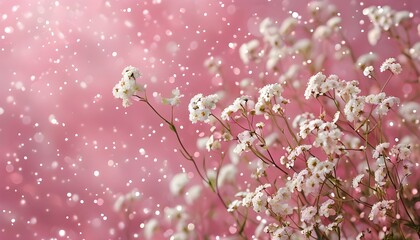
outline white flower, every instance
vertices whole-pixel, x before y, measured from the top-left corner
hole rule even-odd
[[[211,135],[208,139],[206,143],[206,148],[208,151],[220,149],[221,145],[220,141],[219,140],[215,140],[213,135]]]
[[[379,27],[375,27],[371,29],[368,33],[368,42],[373,46],[375,46],[381,37],[381,29]]]
[[[367,66],[364,70],[363,72],[364,76],[369,77],[370,75],[371,77],[374,70],[374,67],[372,66]]]
[[[284,36],[288,34],[293,31],[295,27],[298,23],[298,22],[295,18],[291,17],[289,17],[285,19],[280,26],[279,31],[280,34]]]
[[[301,221],[304,222],[311,222],[316,214],[317,212],[316,208],[313,206],[306,206],[302,208],[301,213]]]
[[[186,192],[184,197],[185,201],[189,204],[191,204],[201,195],[202,187],[199,185],[195,185],[191,187],[190,187],[187,192]]]
[[[328,26],[322,25],[318,27],[317,27],[312,36],[313,36],[313,38],[318,40],[322,39],[326,39],[330,37],[332,33],[332,29]]]
[[[380,68],[380,71],[383,72],[387,70],[390,70],[393,74],[397,75],[401,73],[402,69],[400,64],[396,62],[397,61],[393,58],[388,58],[383,63]]]
[[[222,63],[221,59],[219,58],[210,57],[205,60],[204,65],[208,70],[211,74],[215,74],[219,72],[221,67]]]
[[[366,96],[365,100],[366,102],[366,103],[378,105],[379,104],[384,100],[386,96],[385,93],[382,92],[378,94],[373,94]]]
[[[253,143],[257,138],[254,133],[253,133],[249,131],[245,131],[243,132],[238,134],[238,140],[239,142],[233,151],[237,154],[241,155],[240,154],[245,151],[248,151],[250,147],[251,147]]]
[[[415,43],[410,49],[409,52],[411,56],[413,59],[420,60],[420,42]]]
[[[251,61],[255,61],[259,59],[260,57],[258,50],[258,48],[260,44],[258,40],[254,39],[255,40],[252,40],[247,43],[242,44],[240,48],[239,47],[239,52],[241,60],[246,64],[247,64]]]
[[[235,177],[237,173],[238,169],[236,168],[238,167],[233,164],[227,164],[221,168],[219,173],[217,183],[218,181],[218,186],[222,186],[226,183],[234,183],[235,181]]]
[[[190,114],[189,113],[189,118],[192,123],[196,123],[197,121],[208,122],[209,122],[209,118],[211,113],[211,110],[215,109],[216,105],[217,101],[218,103],[219,98],[216,94],[205,96],[202,95],[204,94],[197,94],[192,98],[188,107]]]
[[[179,105],[180,101],[180,98],[184,97],[184,95],[180,94],[180,89],[179,91],[178,87],[172,90],[172,96],[169,98],[163,98],[162,100],[163,104],[167,104],[172,106],[176,106]]]
[[[375,179],[376,184],[374,184],[378,187],[384,186],[386,183],[387,174],[386,169],[384,166],[380,166],[374,173]]]
[[[415,101],[411,102],[404,102],[398,109],[399,114],[407,121],[414,124],[419,123],[420,119],[420,104],[417,102],[413,102]]]
[[[385,116],[392,107],[400,102],[399,98],[391,96],[386,98],[377,106],[378,107],[374,110],[374,114],[382,116]]]
[[[340,26],[338,25],[340,25],[342,21],[341,17],[335,16],[333,17],[328,20],[326,25],[332,29],[334,29],[338,27]]]
[[[353,188],[357,188],[359,185],[364,176],[364,174],[360,174],[358,175],[354,178],[352,182],[352,186]]]
[[[356,67],[357,67],[362,70],[363,70],[368,66],[372,65],[377,59],[378,58],[377,55],[371,52],[370,53],[362,55],[357,59],[356,63]]]
[[[132,104],[131,103],[131,97],[137,93],[137,91],[141,91],[142,87],[136,83],[136,78],[141,76],[140,75],[139,70],[133,67],[129,66],[124,69],[122,75],[123,73],[123,76],[121,80],[114,87],[112,91],[115,98],[119,98],[123,100],[123,107],[127,107]]]
[[[127,67],[123,69],[122,74],[124,77],[133,78],[137,79],[138,78],[142,75],[141,74],[138,69],[132,66],[127,66]]]
[[[189,181],[188,177],[186,173],[178,173],[180,174],[176,174],[172,179],[170,183],[170,190],[173,195],[180,195],[183,191],[185,187]]]
[[[316,98],[321,95],[323,95],[329,91],[336,88],[339,84],[338,77],[335,75],[330,75],[328,78],[320,72],[316,73],[318,74],[312,76],[309,80],[304,95],[306,99],[309,99],[312,95],[312,97]]]
[[[319,215],[322,216],[327,217],[332,216],[336,214],[336,211],[330,206],[332,205],[336,202],[333,201],[335,200],[329,199],[328,200],[324,202],[321,206],[319,210]]]
[[[233,212],[237,210],[241,205],[242,207],[242,202],[241,200],[237,200],[237,199],[233,201],[229,204],[227,211],[229,212]]]
[[[379,144],[376,146],[374,151],[373,152],[372,158],[373,157],[375,159],[379,158],[379,156],[384,155],[383,153],[385,149],[388,149],[390,145],[388,142],[384,142],[384,143]]]
[[[391,206],[394,202],[394,200],[383,200],[383,201],[375,203],[372,207],[371,211],[369,215],[369,220],[374,221],[386,217],[386,211],[392,208],[392,206]]]
[[[359,97],[352,98],[347,102],[344,108],[344,112],[347,120],[351,122],[355,121],[356,120],[360,120],[364,112],[365,100],[366,99],[362,96],[357,96]]]
[[[156,219],[152,218],[144,225],[144,229],[143,232],[146,239],[152,239],[154,234],[158,228],[158,221]]]
[[[392,148],[390,152],[393,156],[398,157],[399,160],[408,160],[409,157],[411,153],[411,145],[409,144],[401,143],[392,147]]]
[[[254,211],[257,212],[261,212],[266,210],[267,200],[267,195],[264,193],[266,192],[257,192],[252,199],[252,206]]]
[[[242,96],[240,97],[235,99],[232,105],[231,105],[224,109],[222,113],[221,114],[221,118],[226,121],[230,120],[231,115],[239,111],[242,113],[246,113],[251,109],[254,107],[254,102],[252,101],[250,96]]]

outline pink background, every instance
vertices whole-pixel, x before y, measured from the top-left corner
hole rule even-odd
[[[183,199],[171,197],[168,186],[169,179],[185,167],[188,172],[193,171],[193,167],[174,151],[177,146],[174,138],[157,117],[143,105],[138,104],[126,109],[122,108],[120,101],[113,98],[111,91],[125,65],[137,66],[143,74],[140,82],[148,85],[147,94],[164,114],[169,114],[168,108],[161,105],[151,97],[155,91],[167,96],[177,85],[185,96],[176,111],[183,129],[181,135],[192,151],[196,146],[197,129],[207,128],[188,124],[187,104],[190,98],[198,92],[211,93],[221,89],[219,82],[230,89],[233,98],[240,93],[233,87],[236,82],[250,75],[239,59],[238,48],[242,43],[259,36],[257,24],[267,16],[280,21],[296,11],[305,16],[306,1],[299,0],[291,1],[236,0],[224,1],[164,0],[155,4],[151,1],[107,1],[97,0],[81,1],[22,0],[18,1],[0,1],[0,177],[0,239],[44,239],[48,238],[71,239],[125,239],[125,234],[118,224],[125,221],[122,214],[112,211],[116,197],[137,188],[143,196],[136,206],[138,210],[129,226],[130,234],[141,233],[140,224],[168,206],[174,206]],[[377,52],[382,59],[393,56],[389,43],[383,39],[378,46],[372,47],[367,43],[366,34],[360,32],[371,28],[367,18],[360,11],[378,1],[365,1],[363,6],[357,1],[334,1],[342,15],[345,35],[356,48],[356,57],[371,50]],[[213,76],[204,68],[203,61],[210,56],[222,57],[222,78]],[[407,9],[413,12],[418,20],[419,1],[388,1],[379,3],[392,4],[397,10]],[[207,227],[203,221],[199,230],[223,234],[228,230],[222,224],[210,223]],[[324,72],[339,74],[344,78],[361,77],[349,75],[347,69],[330,63]],[[206,202],[217,202],[212,195],[205,195],[193,208],[204,212]],[[60,230],[65,230],[65,236],[58,235]],[[392,81],[390,88],[400,85]],[[234,74],[235,67],[241,71]]]

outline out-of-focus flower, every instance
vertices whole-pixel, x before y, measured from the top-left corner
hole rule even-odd
[[[222,65],[222,62],[220,58],[210,57],[211,58],[207,58],[204,62],[204,65],[208,70],[211,74],[215,74],[220,72],[220,69]]]
[[[172,106],[176,106],[179,105],[180,101],[181,98],[185,96],[181,94],[179,89],[177,88],[176,88],[172,90],[172,96],[169,98],[163,98],[162,101],[163,104],[167,104]]]
[[[364,176],[364,174],[360,174],[358,175],[354,178],[352,182],[352,186],[353,188],[357,188],[359,185]]]
[[[153,219],[148,220],[144,227],[143,231],[145,239],[152,239],[155,233],[159,226],[159,225],[158,221],[154,218],[151,218]]]
[[[397,61],[393,58],[389,58],[384,62],[383,63],[380,68],[380,71],[383,72],[387,70],[390,70],[393,74],[397,75],[401,73],[402,69],[400,64],[396,62]]]
[[[258,40],[255,39],[243,44],[242,44],[240,48],[239,47],[239,52],[241,60],[246,64],[250,63],[249,62],[258,60],[260,57],[260,53],[258,50],[260,44]]]
[[[369,220],[373,221],[386,217],[386,211],[392,208],[392,204],[394,203],[394,200],[384,200],[379,202],[378,202],[373,205],[371,211],[369,215]]]
[[[174,176],[170,182],[170,192],[174,195],[180,195],[183,191],[185,188],[185,187],[189,181],[188,177],[186,173],[179,173]]]

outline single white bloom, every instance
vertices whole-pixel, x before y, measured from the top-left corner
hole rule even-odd
[[[176,106],[179,105],[180,101],[180,97],[181,98],[185,96],[181,94],[179,88],[178,90],[178,87],[172,90],[172,96],[169,98],[163,98],[162,100],[163,104],[167,104],[172,106]]]
[[[146,239],[152,239],[155,233],[159,226],[158,221],[154,218],[153,218],[149,220],[144,226],[143,232]]]
[[[364,76],[368,77],[371,76],[374,70],[374,67],[372,66],[367,66],[364,70],[363,72]]]
[[[364,174],[360,174],[358,175],[354,178],[352,182],[352,186],[353,188],[357,188],[359,185],[364,176]]]
[[[188,177],[186,173],[177,173],[172,179],[170,183],[170,190],[173,195],[180,195],[183,191],[185,187],[189,181]]]

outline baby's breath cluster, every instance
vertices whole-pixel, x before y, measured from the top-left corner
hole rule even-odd
[[[172,239],[218,238],[209,233],[201,236],[194,231],[193,217],[203,219],[203,215],[188,209],[198,202],[202,193],[214,193],[219,202],[211,206],[220,206],[223,212],[231,216],[226,236],[243,239],[414,239],[420,238],[419,186],[414,172],[419,171],[420,109],[418,87],[419,72],[417,68],[420,45],[411,43],[409,32],[414,15],[407,11],[396,11],[387,6],[365,8],[363,12],[374,26],[368,33],[369,44],[376,45],[384,32],[399,46],[395,59],[373,52],[357,55],[346,36],[341,16],[336,7],[326,1],[315,1],[308,4],[308,21],[295,12],[281,22],[265,17],[259,24],[260,38],[248,39],[238,48],[239,57],[250,74],[256,72],[254,80],[249,78],[237,81],[240,95],[232,96],[232,89],[221,87],[216,94],[195,93],[188,105],[189,119],[193,127],[208,127],[208,130],[200,130],[196,143],[198,150],[191,155],[190,149],[195,147],[184,143],[172,115],[167,118],[153,107],[146,97],[137,97],[144,102],[169,126],[179,143],[179,152],[194,168],[203,185],[193,181],[191,173],[182,172],[172,176],[167,190],[176,198],[186,203],[165,208]],[[114,89],[114,96],[123,99],[123,105],[128,106],[133,95],[141,89],[135,81],[140,75],[134,67],[127,67],[123,72],[123,78]],[[212,56],[204,61],[204,68],[222,78],[226,69],[222,57]],[[151,240],[156,231],[167,226],[155,217],[145,225],[144,235]],[[171,97],[162,99],[164,104],[178,106],[183,96],[177,87]],[[330,74],[329,66],[344,64],[353,75]],[[207,221],[218,214],[216,207],[204,217]],[[398,90],[390,86],[404,86]]]

